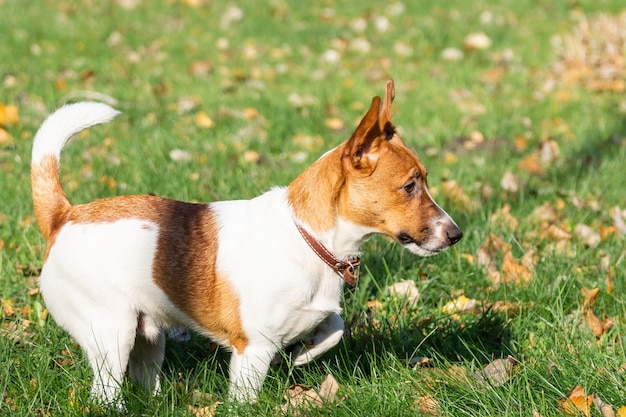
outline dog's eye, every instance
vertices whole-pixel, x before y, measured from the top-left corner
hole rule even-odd
[[[411,195],[415,192],[416,188],[416,181],[411,181],[403,187],[403,191],[404,190],[406,194]]]

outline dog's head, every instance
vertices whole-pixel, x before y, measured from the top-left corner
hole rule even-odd
[[[395,96],[393,80],[388,80],[384,98],[374,97],[371,106],[351,137],[343,148],[342,161],[344,184],[337,203],[339,216],[350,221],[378,232],[392,237],[412,252],[422,256],[433,255],[453,245],[461,239],[463,233],[451,218],[433,199],[429,192],[427,184],[427,170],[417,156],[405,146],[394,128],[391,118],[391,104]]]

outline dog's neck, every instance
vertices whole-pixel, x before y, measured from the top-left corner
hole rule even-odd
[[[372,232],[366,228],[355,224],[346,219],[342,219],[337,211],[337,205],[340,191],[344,185],[344,174],[341,161],[344,144],[326,153],[296,178],[288,187],[287,194],[288,201],[294,213],[297,222],[307,229],[307,231],[331,251],[340,260],[358,255],[360,246]]]

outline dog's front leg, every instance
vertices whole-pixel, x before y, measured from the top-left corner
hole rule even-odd
[[[328,350],[337,344],[343,336],[344,328],[344,323],[342,318],[337,313],[333,313],[328,316],[319,324],[311,338],[305,340],[303,345],[294,351],[292,355],[292,360],[295,365],[302,365],[307,363]]]
[[[230,380],[229,397],[240,402],[247,402],[254,403],[261,389],[269,368],[271,362],[278,349],[273,345],[248,345],[241,353],[235,350],[232,354],[230,363],[229,374]]]

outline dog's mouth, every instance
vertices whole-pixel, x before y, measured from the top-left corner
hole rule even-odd
[[[433,247],[426,242],[419,242],[406,232],[400,232],[396,237],[397,241],[410,251],[420,256],[431,256],[436,254],[447,248],[447,246],[439,247]]]

